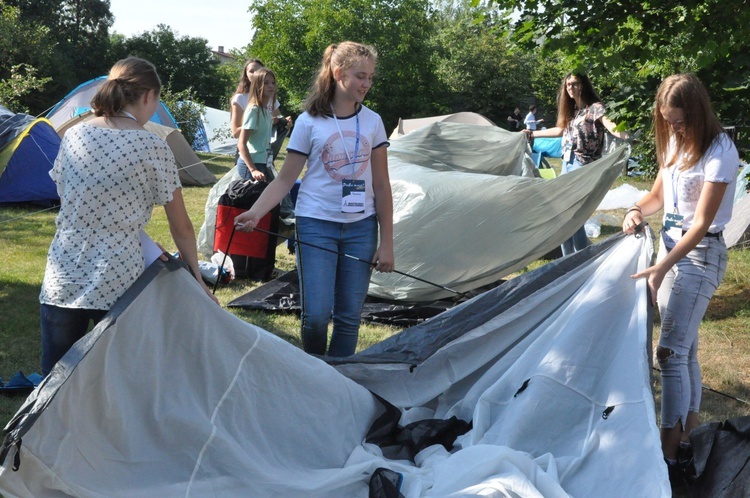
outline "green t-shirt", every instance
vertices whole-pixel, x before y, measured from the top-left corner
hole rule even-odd
[[[260,167],[265,167],[268,156],[271,150],[270,143],[273,123],[271,113],[256,105],[249,105],[244,112],[242,128],[252,130],[247,141],[247,145],[252,161]]]

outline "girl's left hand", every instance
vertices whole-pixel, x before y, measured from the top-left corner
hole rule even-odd
[[[373,258],[373,262],[375,263],[375,270],[382,272],[392,272],[395,267],[394,259],[395,260],[394,254],[392,248],[390,249],[380,246],[376,252]]]
[[[647,281],[651,294],[652,305],[656,305],[657,294],[665,276],[665,271],[657,264],[646,269],[631,276],[631,278],[635,279],[647,277]]]

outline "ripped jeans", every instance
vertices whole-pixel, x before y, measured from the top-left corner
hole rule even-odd
[[[657,299],[661,318],[661,333],[656,358],[660,366],[662,382],[661,429],[672,429],[679,421],[684,428],[688,412],[699,412],[702,389],[701,373],[697,355],[699,325],[707,309],[709,301],[724,277],[728,258],[726,246],[723,238],[704,237],[693,250],[675,264],[666,275],[658,291]],[[662,239],[658,259],[662,259],[668,254]]]

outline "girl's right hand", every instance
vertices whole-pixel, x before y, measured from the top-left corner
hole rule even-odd
[[[627,234],[631,234],[635,233],[635,230],[638,225],[643,222],[643,216],[641,212],[637,210],[633,210],[626,213],[625,217],[623,221],[623,231]]]
[[[254,180],[257,181],[265,181],[265,174],[259,170],[255,169],[251,171],[251,175]]]
[[[256,227],[260,220],[260,219],[251,209],[235,217],[234,224],[237,230],[245,232],[251,232]]]

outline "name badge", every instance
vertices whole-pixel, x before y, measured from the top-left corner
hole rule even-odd
[[[684,216],[676,213],[666,213],[664,225],[664,229],[669,235],[673,240],[680,240],[682,236],[683,222]]]
[[[366,193],[364,180],[344,179],[342,182],[342,196],[341,213],[364,213],[365,211]]]

